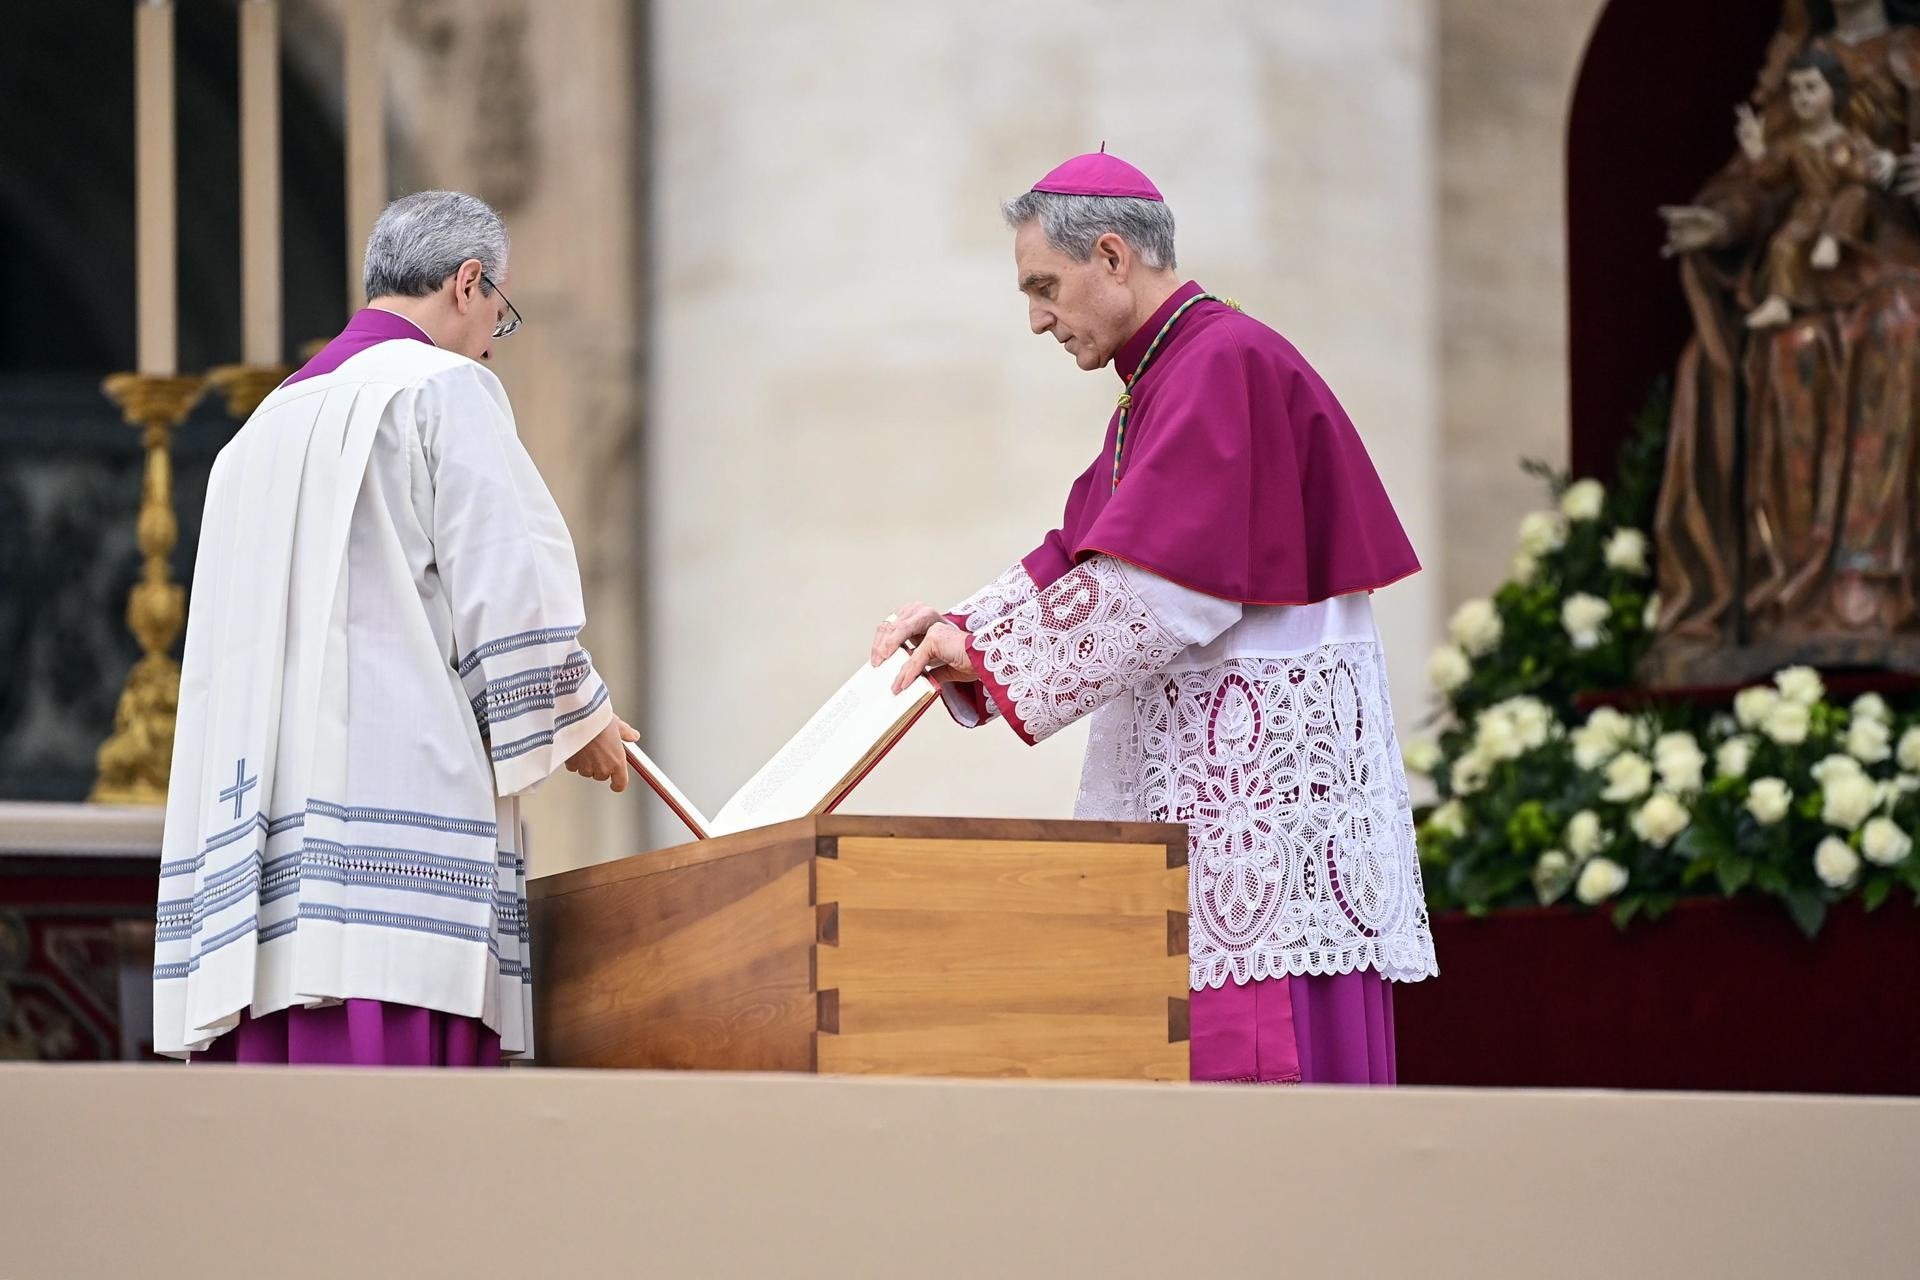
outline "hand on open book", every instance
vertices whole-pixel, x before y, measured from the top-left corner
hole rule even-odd
[[[639,741],[640,734],[616,715],[599,734],[565,763],[569,771],[594,780],[609,782],[614,793],[623,792],[628,782],[628,761],[624,743]]]
[[[969,682],[979,678],[967,651],[967,635],[950,622],[943,619],[933,624],[921,638],[893,683],[892,689],[896,695],[902,693],[923,675],[942,683]]]
[[[943,620],[943,614],[921,601],[903,606],[877,626],[869,663],[877,669],[905,644],[918,642],[930,629]]]

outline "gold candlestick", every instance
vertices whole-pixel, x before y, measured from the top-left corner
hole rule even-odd
[[[215,367],[208,372],[207,382],[215,392],[225,397],[229,414],[243,421],[251,416],[261,403],[292,371],[287,365],[273,365],[234,364]]]
[[[178,526],[173,507],[169,448],[171,431],[183,421],[203,393],[204,381],[198,377],[124,373],[106,378],[102,391],[121,408],[125,421],[142,432],[146,453],[142,498],[137,524],[138,541],[144,560],[141,579],[130,592],[126,621],[143,649],[124,687],[116,712],[114,733],[98,750],[98,777],[90,799],[99,803],[164,805],[171,763],[180,670],[170,653],[185,624],[185,590],[171,579],[170,556],[177,542]]]

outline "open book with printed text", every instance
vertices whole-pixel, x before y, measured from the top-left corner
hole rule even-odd
[[[939,696],[932,680],[919,679],[897,696],[890,688],[909,656],[903,649],[878,668],[863,665],[712,818],[706,817],[636,743],[627,743],[628,757],[642,779],[701,840],[834,810]]]

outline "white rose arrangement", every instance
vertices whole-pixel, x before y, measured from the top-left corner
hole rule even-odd
[[[1661,913],[1685,896],[1760,893],[1780,901],[1809,935],[1821,928],[1830,907],[1852,898],[1871,909],[1898,891],[1920,896],[1920,699],[1855,688],[1841,696],[1816,669],[1793,665],[1726,698],[1694,702],[1641,689],[1637,662],[1663,617],[1653,585],[1659,548],[1645,526],[1645,496],[1658,486],[1660,422],[1649,416],[1637,473],[1611,492],[1595,480],[1557,481],[1555,501],[1521,520],[1508,578],[1492,596],[1464,601],[1447,618],[1445,642],[1429,659],[1428,679],[1445,701],[1435,735],[1406,739],[1403,763],[1423,796],[1417,833],[1431,907],[1485,910],[1532,902],[1605,910],[1618,922]]]

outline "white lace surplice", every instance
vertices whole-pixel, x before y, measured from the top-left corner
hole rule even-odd
[[[1371,970],[1398,982],[1437,974],[1416,854],[1408,791],[1392,721],[1383,655],[1367,594],[1356,594],[1308,606],[1246,606],[1187,590],[1119,560],[1096,555],[1040,592],[1020,564],[952,611],[966,625],[981,686],[947,686],[947,704],[963,725],[1003,716],[1023,739],[1036,743],[1086,714],[1094,717],[1075,815],[1092,819],[1185,822],[1190,829],[1190,982],[1195,989],[1266,978]]]

